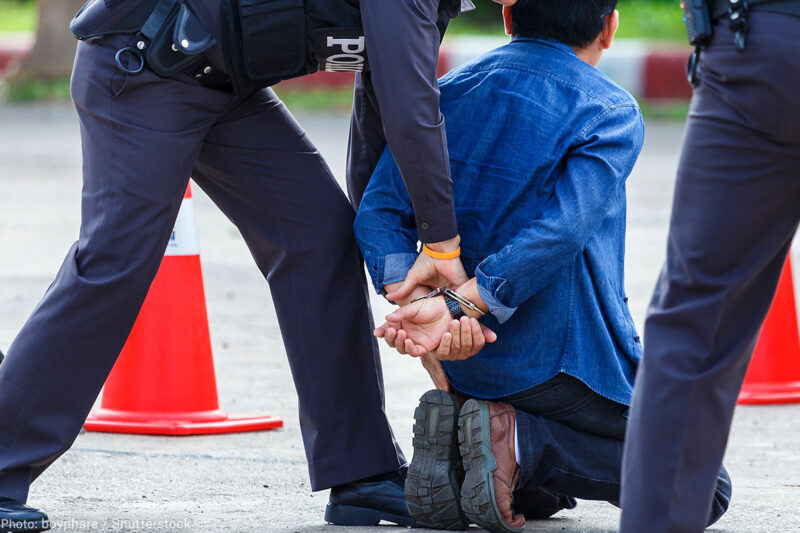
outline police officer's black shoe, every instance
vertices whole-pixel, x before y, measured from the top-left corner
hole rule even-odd
[[[325,520],[331,524],[347,526],[373,526],[383,521],[414,528],[415,522],[407,512],[404,494],[405,468],[399,472],[393,472],[337,486],[331,489],[330,498],[325,515]]]
[[[34,533],[49,530],[50,526],[48,517],[43,511],[30,507],[19,501],[5,498],[0,498],[0,533]]]

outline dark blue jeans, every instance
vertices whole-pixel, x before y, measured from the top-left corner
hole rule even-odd
[[[494,400],[511,404],[517,411],[516,416],[520,455],[517,459],[521,467],[520,481],[515,497],[515,509],[529,518],[546,517],[561,509],[573,507],[570,498],[607,501],[618,506],[620,495],[622,455],[627,421],[627,406],[612,401],[594,392],[579,380],[566,374],[560,374],[546,382],[524,392]],[[723,466],[718,479],[715,497],[710,515],[710,522],[716,521],[727,509],[731,491],[731,482]]]

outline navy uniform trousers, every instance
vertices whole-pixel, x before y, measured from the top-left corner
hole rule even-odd
[[[694,95],[677,179],[666,261],[646,320],[644,358],[637,375],[623,461],[621,533],[695,533],[703,530],[726,445],[736,401],[760,326],[767,312],[800,217],[800,53],[800,17],[755,10],[747,15],[751,25],[744,54],[737,52],[725,18],[716,25],[714,41],[703,54],[699,84]]]
[[[114,66],[115,52],[130,41],[125,35],[79,43],[71,92],[79,114],[83,144],[84,178],[81,233],[50,288],[14,341],[0,369],[0,496],[25,501],[30,483],[71,446],[125,342],[162,259],[190,175],[239,229],[257,264],[269,282],[298,395],[301,427],[314,491],[397,469],[403,461],[383,409],[383,385],[377,345],[374,340],[363,266],[352,231],[354,211],[320,154],[272,90],[262,90],[241,101],[230,93],[209,89],[184,73],[167,80],[147,71],[128,77]]]

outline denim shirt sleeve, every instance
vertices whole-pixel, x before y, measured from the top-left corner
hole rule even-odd
[[[536,218],[496,253],[483,260],[475,270],[481,296],[500,323],[509,319],[520,304],[547,286],[559,271],[569,266],[577,255],[583,250],[605,218],[615,191],[621,187],[635,164],[644,139],[644,126],[639,109],[633,103],[609,107],[587,123],[579,133],[574,147],[566,157],[563,173],[556,180],[552,195]]]
[[[413,207],[398,168],[392,156],[391,151],[387,148],[381,157],[365,192],[355,220],[355,234],[376,291],[380,294],[385,294],[384,285],[404,280],[418,255],[415,219]]]

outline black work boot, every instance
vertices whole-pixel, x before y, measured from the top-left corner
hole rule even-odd
[[[373,526],[383,521],[414,528],[415,522],[407,511],[403,489],[405,481],[405,467],[401,467],[400,472],[391,472],[362,480],[341,485],[332,488],[324,519],[330,524],[346,526]]]
[[[22,502],[15,500],[4,498],[0,498],[0,533],[35,533],[48,530],[50,529],[49,519],[46,513],[40,510],[28,506]]]
[[[462,511],[460,497],[462,480],[464,476],[458,446],[457,430],[459,411],[459,402],[455,395],[439,390],[430,390],[423,395],[415,412],[415,423],[413,429],[413,455],[405,485],[405,493],[408,510],[419,526],[433,529],[464,530],[469,526],[469,521]]]

